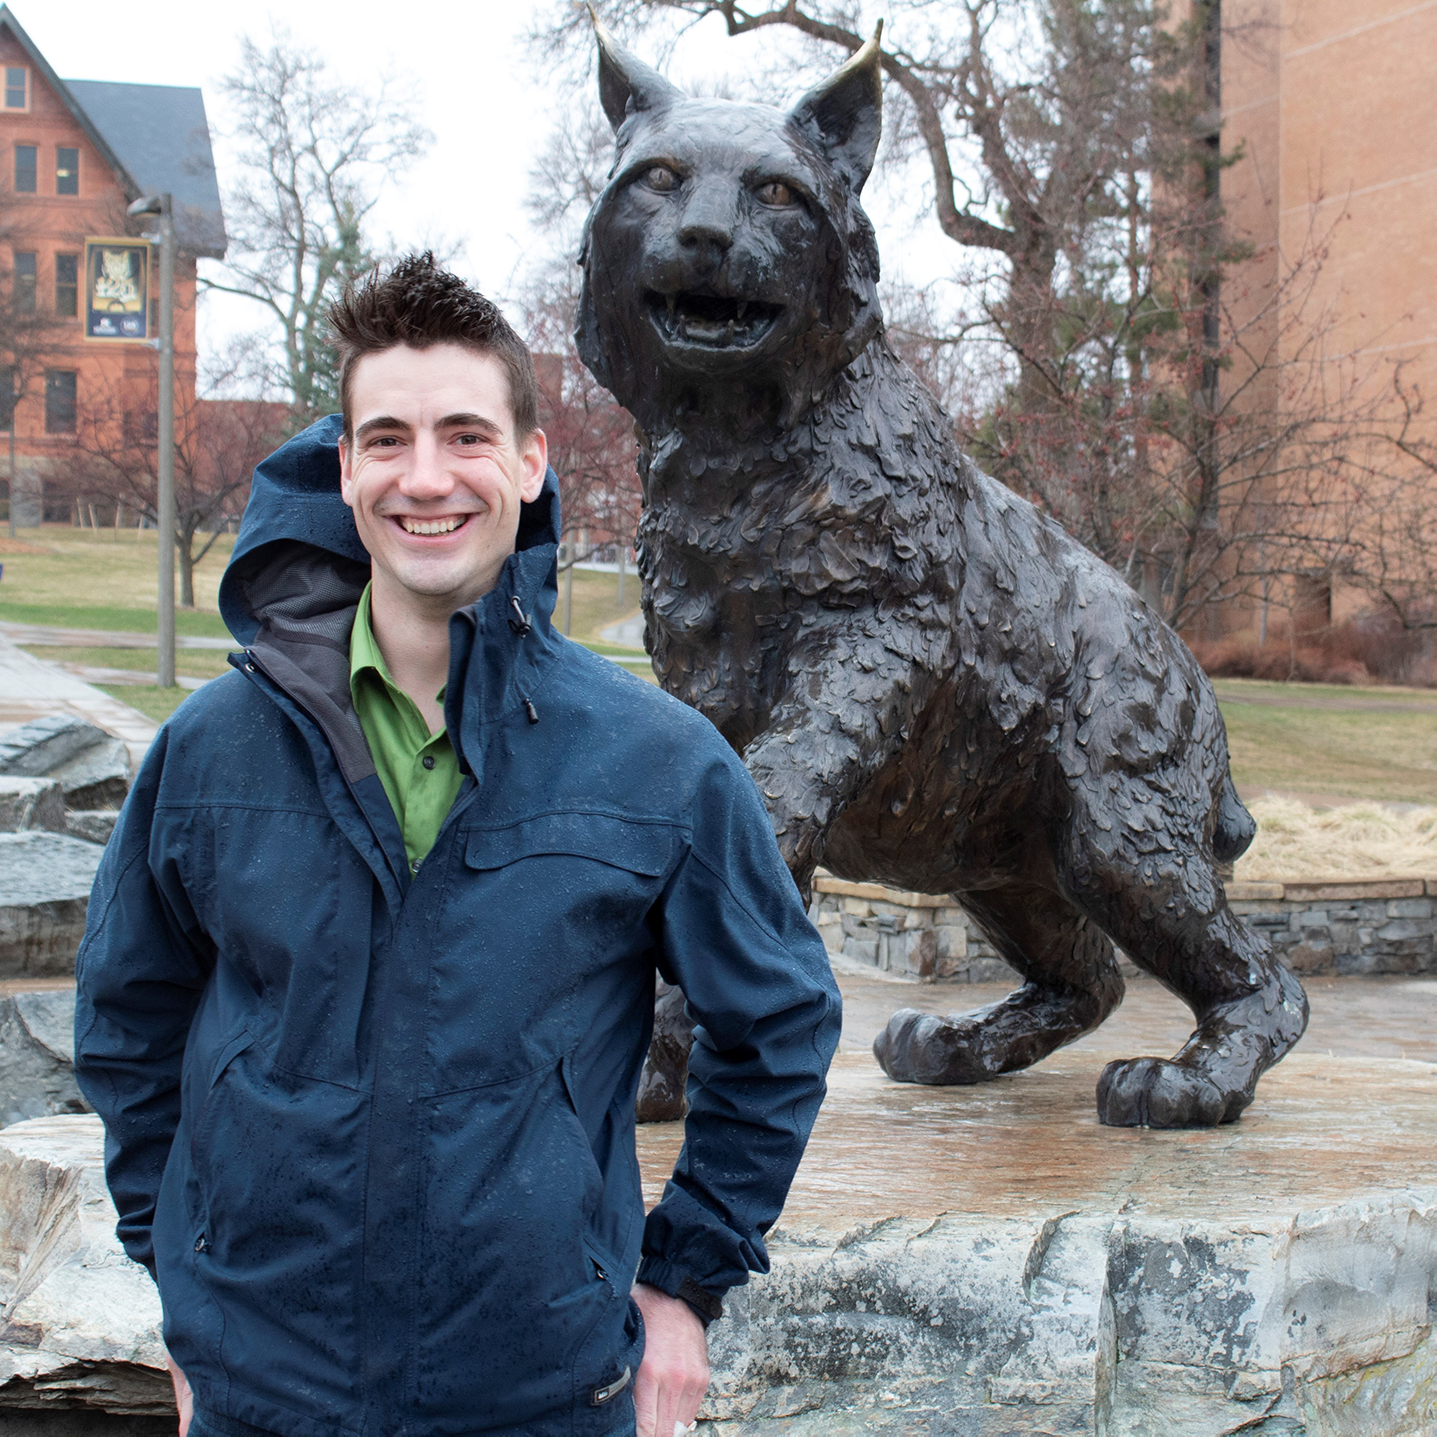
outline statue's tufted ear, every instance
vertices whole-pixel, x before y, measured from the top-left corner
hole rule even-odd
[[[860,192],[872,168],[881,131],[882,84],[881,40],[882,24],[880,20],[873,37],[824,82],[806,94],[791,111],[787,123],[820,149],[849,184],[855,194]]]
[[[640,61],[618,43],[592,10],[591,14],[599,50],[598,76],[601,105],[615,132],[629,115],[637,112],[664,109],[682,98],[682,93],[655,70]]]

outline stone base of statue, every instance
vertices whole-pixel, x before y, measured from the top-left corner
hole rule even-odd
[[[1417,1061],[1336,1059],[1298,1051],[1272,1072],[1240,1124],[1215,1130],[1158,1132],[1099,1127],[1092,1112],[1095,1078],[1110,1054],[1082,1048],[985,1087],[935,1089],[892,1084],[864,1054],[842,1054],[807,1157],[771,1246],[773,1272],[730,1296],[727,1316],[711,1330],[714,1383],[702,1413],[710,1437],[836,1437],[877,1432],[916,1437],[1210,1437],[1235,1432],[1343,1437],[1432,1437],[1437,1425],[1437,1066]],[[99,1120],[87,1115],[35,1118],[0,1133],[0,1425],[27,1410],[156,1415],[169,1408],[153,1285],[118,1249],[102,1177]],[[651,1199],[680,1147],[680,1125],[645,1126],[638,1143]]]
[[[1092,1434],[1108,1437],[1213,1437],[1233,1431],[1363,1437],[1432,1437],[1437,1425],[1437,1066],[1415,1061],[1334,1059],[1298,1051],[1266,1077],[1257,1101],[1238,1124],[1217,1130],[1159,1131],[1101,1128],[1094,1117],[1094,1082],[1109,1054],[1080,1050],[984,1087],[935,1089],[890,1083],[864,1054],[840,1055],[808,1155],[771,1244],[772,1274],[731,1295],[728,1316],[711,1330],[714,1383],[704,1409],[714,1437],[842,1437],[848,1433],[967,1437]],[[643,1169],[657,1184],[678,1150],[678,1125],[641,1129]]]

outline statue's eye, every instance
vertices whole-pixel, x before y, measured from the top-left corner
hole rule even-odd
[[[757,189],[757,196],[761,203],[774,207],[786,207],[795,204],[795,196],[790,187],[783,182],[773,181],[764,184]]]
[[[646,172],[644,178],[645,182],[650,189],[662,193],[670,192],[678,188],[680,181],[678,174],[669,167],[661,165],[655,165]]]

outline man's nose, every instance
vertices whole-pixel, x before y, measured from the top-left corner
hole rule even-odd
[[[446,497],[454,488],[454,480],[445,463],[443,448],[434,436],[421,433],[414,444],[412,463],[408,466],[400,484],[401,492],[407,497],[417,499]]]

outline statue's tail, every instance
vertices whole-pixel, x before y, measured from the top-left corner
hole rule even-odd
[[[1240,800],[1229,772],[1225,777],[1219,804],[1213,839],[1213,853],[1217,860],[1224,863],[1231,863],[1243,854],[1250,845],[1257,831],[1256,822]]]

